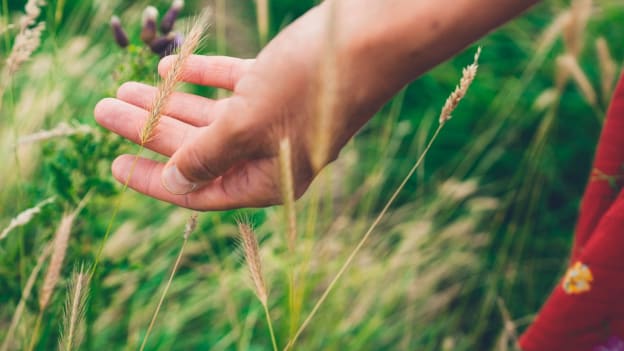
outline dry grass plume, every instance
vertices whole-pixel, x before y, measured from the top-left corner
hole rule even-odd
[[[84,319],[86,302],[88,295],[89,279],[89,275],[83,266],[72,274],[72,279],[68,287],[68,293],[64,313],[64,323],[59,342],[59,351],[70,351],[74,349],[78,349],[82,340],[82,332],[81,327],[83,323]]]
[[[0,232],[0,240],[5,239],[10,233],[12,231],[18,227],[23,226],[29,223],[36,215],[40,213],[43,207],[54,202],[56,198],[52,197],[42,201],[35,206],[22,212],[15,217],[10,222],[7,227]]]
[[[189,57],[194,53],[201,42],[209,25],[211,17],[211,10],[208,8],[200,14],[188,33],[183,44],[180,48],[173,64],[167,74],[157,87],[157,93],[149,110],[150,112],[148,119],[140,133],[140,141],[143,146],[155,136],[155,132],[167,103],[170,97],[180,82],[184,66]]]
[[[449,120],[452,116],[453,111],[456,109],[460,102],[465,96],[469,88],[476,76],[478,69],[478,63],[482,49],[479,47],[474,57],[474,60],[472,64],[463,69],[463,73],[458,86],[456,88],[447,99],[439,117],[439,123],[443,124]]]
[[[268,306],[268,291],[263,274],[260,254],[259,253],[259,245],[254,231],[251,225],[247,222],[243,221],[238,221],[238,227],[241,241],[241,245],[253,285],[255,293],[263,308],[268,325],[274,351],[278,350],[277,344]]]

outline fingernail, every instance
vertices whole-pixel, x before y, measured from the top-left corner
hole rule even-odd
[[[128,175],[129,171],[127,166],[127,162],[123,162],[121,158],[118,158],[113,161],[111,168],[114,175],[120,182],[124,183],[128,181]]]
[[[187,194],[193,191],[197,188],[197,184],[190,181],[181,174],[175,165],[171,165],[173,166],[166,167],[163,172],[162,179],[163,186],[171,193],[177,195],[182,195]]]

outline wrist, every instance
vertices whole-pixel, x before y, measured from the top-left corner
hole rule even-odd
[[[326,6],[325,11],[334,12],[338,45],[355,64],[362,78],[367,79],[378,89],[370,93],[387,99],[406,84],[414,80],[423,73],[451,57],[471,43],[521,13],[540,0],[448,0],[448,4],[439,0],[327,0],[320,6]]]

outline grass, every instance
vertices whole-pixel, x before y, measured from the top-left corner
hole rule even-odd
[[[248,269],[237,252],[239,212],[203,213],[180,254],[181,238],[189,213],[130,193],[125,195],[106,241],[104,233],[121,189],[110,177],[109,166],[114,155],[134,149],[94,125],[91,109],[100,98],[113,94],[120,81],[130,77],[154,84],[156,58],[133,51],[125,53],[115,47],[107,24],[112,14],[119,14],[133,42],[139,42],[141,13],[148,2],[48,1],[41,18],[47,20],[41,46],[16,72],[2,98],[0,128],[1,157],[0,230],[20,214],[54,196],[30,221],[14,228],[0,244],[0,342],[6,342],[10,324],[16,324],[6,348],[24,350],[32,340],[34,350],[56,350],[62,330],[81,330],[83,350],[123,349],[172,350],[263,350],[275,345],[284,348],[308,315],[318,310],[297,338],[297,350],[438,350],[511,349],[514,338],[528,324],[566,264],[579,198],[590,172],[590,163],[598,133],[610,74],[609,55],[617,68],[622,66],[624,34],[608,29],[624,20],[624,6],[616,0],[597,0],[586,24],[563,36],[563,26],[549,36],[541,36],[569,7],[567,2],[552,0],[480,41],[484,48],[477,82],[392,206],[386,206],[389,197],[408,173],[416,157],[424,152],[437,123],[438,112],[474,51],[469,50],[408,86],[346,147],[338,161],[323,172],[306,195],[286,212],[280,208],[241,211],[254,222],[265,282],[271,289],[267,304],[258,304],[256,294],[248,286]],[[313,2],[275,0],[233,3],[218,0],[214,35],[208,38],[205,53],[246,54],[257,51],[266,40]],[[70,213],[91,190],[93,196],[73,222],[65,258],[35,341],[30,335],[39,313],[38,299],[48,266],[45,254],[64,213]],[[101,244],[102,254],[84,312],[84,329],[62,328],[63,320],[72,320],[72,303],[67,318],[63,317],[64,302],[77,291],[71,280],[73,267],[92,262]],[[25,3],[3,1],[1,24],[14,22]],[[75,133],[48,133],[49,137],[20,144],[20,138],[67,125],[81,130]],[[8,57],[16,31],[1,31],[0,58]],[[561,56],[571,74],[564,81],[557,79]],[[356,246],[381,212],[383,216],[361,246]],[[187,1],[184,17],[193,13],[200,1]],[[189,86],[185,90],[208,95],[223,93]],[[331,281],[347,261],[350,267],[339,280]],[[152,3],[164,12],[170,4],[165,0]],[[289,250],[288,233],[296,240]],[[313,304],[324,296],[321,309]]]

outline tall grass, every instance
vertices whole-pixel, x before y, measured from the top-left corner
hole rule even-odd
[[[413,84],[396,97],[320,176],[307,194],[295,203],[286,146],[283,142],[281,179],[285,209],[250,210],[255,223],[255,251],[261,262],[266,295],[244,288],[249,276],[249,264],[242,264],[235,249],[239,231],[235,213],[204,213],[195,235],[180,242],[179,231],[188,221],[188,212],[126,193],[106,235],[113,204],[122,197],[109,178],[108,161],[127,146],[92,125],[90,109],[98,99],[115,91],[114,66],[132,54],[117,54],[106,24],[115,9],[125,23],[138,22],[145,3],[51,1],[38,18],[47,22],[40,48],[32,52],[7,83],[0,108],[1,146],[17,155],[1,156],[3,187],[0,194],[0,228],[11,228],[0,242],[0,283],[3,293],[0,312],[1,349],[57,349],[74,349],[182,349],[246,350],[293,345],[300,350],[380,350],[464,350],[509,348],[542,302],[544,295],[565,263],[578,198],[587,177],[592,147],[624,53],[619,33],[603,29],[615,19],[624,19],[624,7],[619,1],[575,1],[572,7],[554,1],[486,38],[479,80],[431,150],[429,136],[439,115],[436,107],[454,84],[468,56],[462,55]],[[286,9],[312,5],[274,0],[270,2],[236,3],[217,0],[215,47],[217,52],[250,52],[270,37],[271,28],[289,21],[296,13]],[[63,235],[54,263],[47,266],[48,248],[65,213],[71,213],[90,189],[95,189],[92,200],[71,223],[71,236]],[[98,278],[89,283],[89,306],[80,309],[84,279],[70,280],[75,262],[89,262],[98,257]],[[15,26],[1,32],[6,40],[0,51],[3,70],[21,29]],[[3,1],[3,23],[16,22],[25,14],[23,4]],[[224,20],[246,23],[245,30],[233,32]],[[28,209],[54,196],[55,201],[40,207],[36,216]],[[55,265],[55,281],[38,276]],[[412,171],[413,155],[429,154]],[[212,96],[212,91],[185,85],[184,89]],[[318,102],[320,108],[332,105],[330,93]],[[332,77],[331,55],[327,56],[326,75]],[[140,34],[138,28],[127,32],[135,41]],[[69,304],[65,318],[61,312],[64,300]],[[169,0],[149,5],[169,6]],[[84,335],[82,342],[74,341],[74,335]],[[35,300],[46,298],[44,309]],[[399,186],[402,191],[386,200]]]

